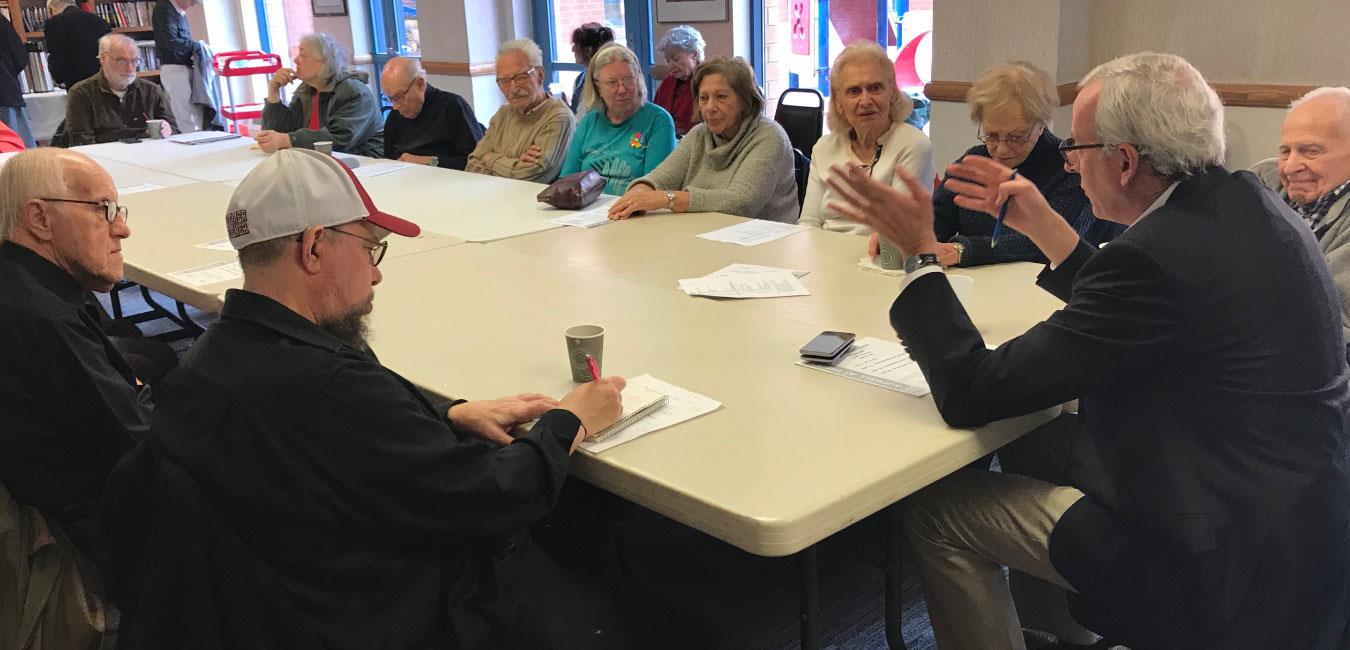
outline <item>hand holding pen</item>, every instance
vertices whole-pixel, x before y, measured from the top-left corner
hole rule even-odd
[[[987,213],[997,219],[993,243],[1001,236],[1003,228],[1012,228],[1028,237],[1055,266],[1066,258],[1078,244],[1078,236],[1066,219],[1053,210],[1034,183],[993,159],[979,156],[967,156],[948,167],[944,187],[955,193],[954,201],[958,207]]]

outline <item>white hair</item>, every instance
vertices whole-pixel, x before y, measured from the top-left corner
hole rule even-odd
[[[516,39],[501,44],[498,50],[499,57],[509,52],[514,51],[524,54],[532,67],[542,68],[543,64],[543,55],[539,46],[533,41],[529,39]]]
[[[98,50],[100,55],[108,52],[116,45],[126,45],[136,49],[135,41],[126,35],[119,33],[108,33],[98,39]]]
[[[300,43],[308,47],[322,62],[322,66],[319,76],[319,81],[326,86],[334,83],[347,72],[350,58],[345,47],[331,34],[320,32],[315,32],[301,36]]]
[[[645,77],[635,54],[623,45],[612,42],[601,47],[590,60],[581,102],[588,110],[605,110],[606,106],[599,90],[598,72],[603,66],[620,61],[628,63],[636,82],[636,89],[640,104],[645,104],[647,100],[647,92]]]
[[[1348,109],[1350,109],[1350,88],[1346,87],[1340,87],[1324,86],[1312,90],[1290,103],[1289,112],[1291,113],[1305,102],[1323,97],[1329,97],[1337,99]]]
[[[65,197],[68,192],[66,160],[73,153],[62,149],[44,147],[20,152],[8,161],[0,172],[0,241],[10,239],[20,222],[23,206],[33,199],[44,197]]]
[[[75,4],[74,0],[49,0],[46,4],[49,14],[53,16],[63,11],[65,7],[71,6]]]
[[[657,45],[657,51],[665,55],[670,54],[672,50],[694,52],[701,63],[705,53],[705,41],[697,29],[689,25],[679,25],[666,32]]]
[[[1102,83],[1095,118],[1097,135],[1108,151],[1122,144],[1132,144],[1138,149],[1143,160],[1162,176],[1173,177],[1194,174],[1223,161],[1225,155],[1224,110],[1218,96],[1194,67],[1178,55],[1143,52],[1121,57],[1098,66],[1081,81],[1080,87],[1096,82]]]

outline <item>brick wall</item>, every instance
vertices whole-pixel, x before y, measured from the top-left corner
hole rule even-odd
[[[595,22],[608,25],[615,31],[616,40],[621,42],[625,40],[620,21],[622,4],[617,4],[609,9],[615,20],[607,21],[605,0],[554,0],[555,22],[555,39],[558,60],[570,62],[571,33],[577,27],[588,22]]]

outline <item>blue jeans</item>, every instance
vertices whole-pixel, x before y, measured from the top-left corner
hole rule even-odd
[[[21,106],[0,106],[0,122],[3,122],[18,134],[25,143],[25,147],[31,149],[36,147],[28,117],[25,108]]]

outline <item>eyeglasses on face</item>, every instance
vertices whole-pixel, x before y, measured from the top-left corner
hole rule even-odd
[[[1001,143],[1008,146],[1015,147],[1020,146],[1030,141],[1034,131],[1019,133],[1016,132],[1004,135],[996,134],[985,134],[981,131],[977,131],[977,139],[983,143],[991,146]]]
[[[394,94],[385,94],[391,103],[401,103],[406,99],[408,94],[416,83],[418,77],[414,77],[401,92]]]
[[[126,223],[129,218],[129,210],[127,207],[118,205],[116,202],[108,199],[97,201],[60,198],[39,197],[38,200],[79,204],[101,207],[104,212],[103,216],[106,221],[111,224],[119,217]]]
[[[370,260],[372,266],[378,266],[383,259],[385,255],[388,245],[388,241],[375,241],[340,229],[334,226],[329,226],[327,230],[346,235],[360,240],[370,246],[362,246],[367,250]],[[303,241],[304,233],[303,231],[295,236],[295,241]]]
[[[632,89],[636,88],[637,80],[634,76],[630,75],[619,79],[601,80],[597,80],[598,84],[605,89],[609,91],[617,90],[621,86],[628,89]]]
[[[1062,140],[1058,146],[1058,150],[1065,162],[1069,162],[1069,156],[1070,152],[1081,150],[1096,148],[1102,148],[1107,146],[1103,143],[1078,144],[1073,137]]]
[[[140,65],[140,58],[118,58],[107,55],[109,61],[118,66],[123,67],[131,67],[139,69]]]
[[[511,85],[524,85],[530,80],[530,73],[539,68],[533,66],[522,72],[508,77],[497,77],[496,82],[499,87],[506,88]]]

